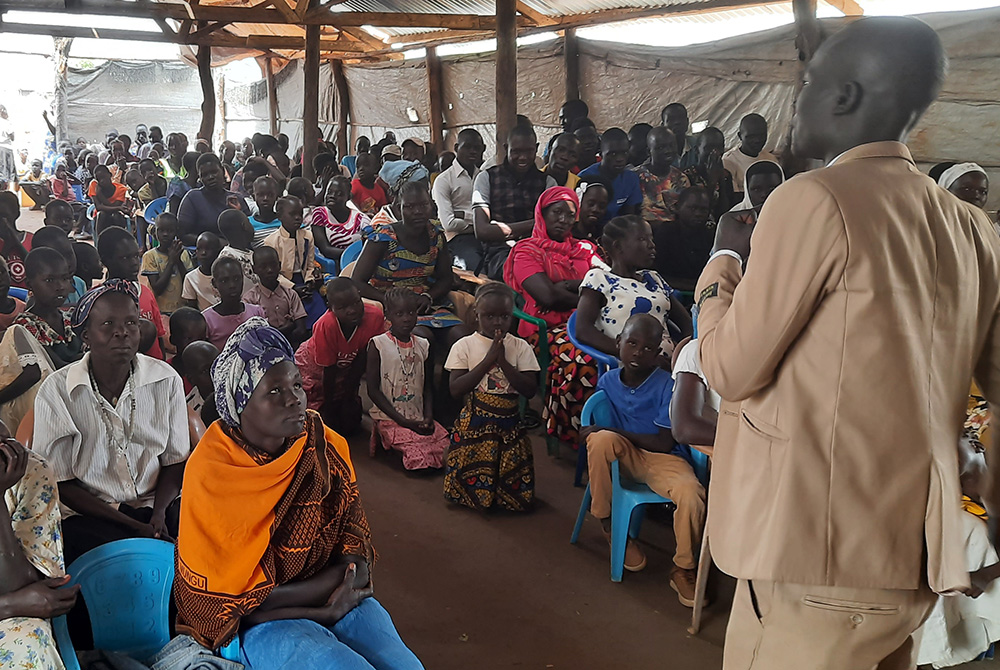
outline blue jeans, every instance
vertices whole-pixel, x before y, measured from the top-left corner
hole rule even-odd
[[[268,622],[250,628],[240,634],[242,662],[249,668],[258,670],[423,670],[422,664],[402,641],[387,611],[373,598],[368,598],[333,626],[328,628],[311,620],[301,619]]]

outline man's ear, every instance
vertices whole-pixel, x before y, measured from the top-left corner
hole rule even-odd
[[[842,84],[836,98],[836,103],[833,112],[835,116],[847,115],[856,111],[861,104],[864,96],[864,90],[860,83],[852,80]]]

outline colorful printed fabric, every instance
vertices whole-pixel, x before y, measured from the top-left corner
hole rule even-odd
[[[20,481],[3,494],[11,520],[14,534],[29,562],[46,578],[64,575],[62,539],[55,478],[50,468],[40,457],[30,452],[27,467]],[[54,641],[50,621],[26,617],[14,617],[0,620],[0,668],[7,670],[63,670],[63,665]]]
[[[533,507],[535,481],[531,445],[522,427],[519,412],[519,396],[487,393],[476,390],[466,396],[465,404],[457,420],[446,460],[446,472],[444,482],[444,497],[451,502],[479,510],[486,510],[495,506],[515,512],[527,512]]]
[[[73,311],[71,319],[67,318],[67,326],[79,335],[85,327],[93,306],[100,297],[110,292],[118,292],[129,296],[139,306],[139,294],[132,282],[118,278],[108,280],[84,294]],[[46,342],[39,339],[43,346],[49,346]]]
[[[318,414],[308,411],[304,433],[293,439],[283,453],[272,457],[247,443],[241,432],[218,421],[211,425],[186,464],[176,562],[174,593],[178,611],[177,631],[189,634],[205,646],[215,650],[233,637],[242,619],[264,602],[276,586],[311,577],[340,556],[359,556],[373,566],[375,556],[346,440],[325,426]]]
[[[383,208],[362,231],[362,239],[388,243],[388,248],[379,262],[369,283],[377,289],[384,292],[393,287],[405,288],[419,294],[428,293],[435,272],[438,256],[447,249],[443,230],[438,226],[428,222],[427,231],[430,242],[427,253],[417,254],[401,246],[394,228],[396,222],[387,208]],[[418,324],[434,328],[443,328],[461,324],[461,320],[449,309],[450,305],[439,305],[432,314],[418,317]]]
[[[634,169],[639,178],[643,197],[642,210],[643,218],[652,225],[674,221],[676,205],[680,192],[691,185],[689,178],[679,169],[675,167],[671,167],[669,172],[664,178],[652,172],[649,161]]]
[[[448,431],[437,422],[433,422],[434,432],[430,435],[421,435],[392,421],[375,420],[371,434],[370,453],[374,457],[378,443],[386,450],[393,450],[401,452],[404,468],[408,470],[417,470],[431,468],[442,468],[444,464],[444,453],[449,444],[450,438]]]
[[[964,432],[965,436],[982,444],[989,445],[990,414],[988,402],[977,385],[974,381],[971,386]]]
[[[571,445],[574,449],[578,448],[582,409],[586,401],[595,391],[598,378],[598,368],[592,358],[574,346],[570,340],[565,327],[550,329],[547,334],[550,351],[550,364],[548,369],[546,393],[542,417],[545,422],[547,433],[560,441]],[[537,350],[538,338],[537,333],[528,339]]]
[[[269,326],[264,318],[255,316],[242,323],[231,335],[212,367],[212,377],[215,388],[217,409],[222,420],[230,426],[237,427],[241,424],[240,416],[256,387],[271,368],[284,361],[294,361],[294,352],[287,340],[279,331]]]

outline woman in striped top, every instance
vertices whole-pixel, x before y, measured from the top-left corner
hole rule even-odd
[[[348,205],[351,197],[351,181],[339,175],[331,178],[327,185],[324,200],[324,206],[316,207],[311,214],[311,222],[315,244],[320,253],[327,258],[339,261],[344,249],[354,242],[361,239],[361,230],[371,223],[369,217]]]

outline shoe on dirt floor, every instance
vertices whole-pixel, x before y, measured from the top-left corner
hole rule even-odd
[[[647,558],[643,551],[632,538],[628,538],[626,546],[624,562],[624,569],[630,572],[638,572],[644,569],[647,565]],[[611,541],[611,537],[610,533],[604,532],[610,547]]]
[[[670,575],[670,586],[678,595],[678,599],[681,604],[687,607],[694,608],[696,592],[696,577],[697,573],[696,569],[683,569],[674,565]]]

